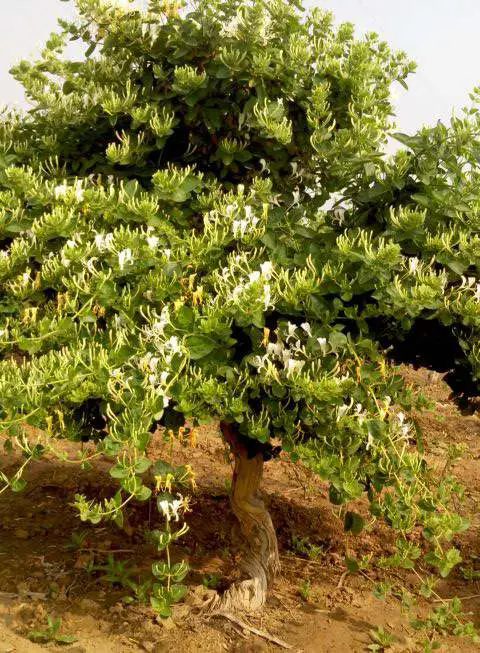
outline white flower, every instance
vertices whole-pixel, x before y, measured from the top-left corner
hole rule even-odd
[[[279,342],[277,343],[268,343],[267,348],[267,353],[270,357],[270,355],[274,356],[281,357],[283,348],[283,344]]]
[[[174,517],[177,522],[179,518],[179,512],[184,504],[184,499],[182,495],[178,494],[179,499],[170,500],[166,499],[158,502],[158,507],[165,517],[167,522],[170,522]]]
[[[156,379],[156,375],[154,374],[150,374],[148,378],[150,383],[153,385],[154,384],[155,384]]]
[[[318,337],[320,338],[317,338],[317,341],[320,346],[322,350],[322,354],[326,352],[327,344],[327,339],[322,337]]]
[[[75,248],[77,244],[76,243],[74,240],[67,240],[65,246],[69,248]]]
[[[165,258],[166,256],[167,261],[170,260],[171,252],[171,250],[169,249],[165,249],[164,252]]]
[[[160,376],[159,382],[163,385],[166,385],[169,373],[168,371],[163,371]]]
[[[81,202],[84,198],[84,190],[81,185],[81,181],[77,181],[75,185],[75,197],[77,202]]]
[[[309,337],[312,337],[312,334],[310,324],[307,322],[305,322],[300,325],[302,329],[306,332]]]
[[[63,184],[56,187],[54,191],[55,197],[57,199],[65,197],[67,193],[68,189],[66,182],[63,183]]]
[[[289,378],[292,374],[299,373],[303,367],[305,363],[305,361],[301,361],[292,359],[290,358],[287,362],[286,369],[287,375]]]
[[[343,406],[338,407],[337,412],[338,419],[342,419],[347,413],[350,407],[349,405],[345,404],[341,405]]]
[[[111,377],[115,378],[119,378],[121,375],[121,369],[119,368],[114,368],[111,373]]]
[[[297,328],[296,325],[289,322],[288,322],[287,326],[288,330],[288,337],[294,337]]]
[[[150,370],[154,371],[156,368],[159,361],[159,358],[154,356],[152,356],[149,358],[148,365],[150,369]]]
[[[153,250],[154,249],[158,246],[159,240],[160,239],[156,236],[150,236],[146,238],[148,246],[148,247]]]
[[[267,280],[271,279],[272,273],[272,269],[273,267],[271,262],[270,261],[266,261],[260,265],[261,271],[262,276]]]
[[[238,299],[238,298],[242,293],[244,289],[244,286],[240,284],[235,287],[232,292],[232,295],[234,299]]]
[[[247,220],[250,220],[252,217],[252,208],[250,205],[246,205],[248,206],[245,206],[245,216]]]
[[[248,224],[247,220],[234,220],[232,224],[232,230],[234,237],[238,237],[244,235],[247,228]]]
[[[411,273],[415,273],[416,269],[417,270],[419,262],[419,260],[417,257],[413,257],[409,259],[409,269]]]
[[[98,233],[95,237],[95,244],[100,251],[109,250],[112,245],[114,237],[112,233],[105,235],[102,233]]]
[[[118,259],[120,270],[123,270],[126,264],[129,263],[133,263],[133,259],[131,250],[130,248],[126,248],[118,253]]]
[[[254,271],[248,275],[250,283],[253,283],[259,280],[260,278],[260,272],[258,271]]]

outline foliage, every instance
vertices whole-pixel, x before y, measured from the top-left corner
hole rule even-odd
[[[41,643],[47,643],[51,642],[63,645],[67,645],[77,641],[77,636],[62,634],[59,632],[61,627],[61,618],[54,619],[48,615],[47,620],[47,626],[45,630],[32,631],[28,633],[28,637],[31,641]]]
[[[330,485],[329,500],[339,507],[367,493],[372,516],[385,519],[399,534],[399,549],[383,564],[406,566],[421,558],[445,575],[461,558],[448,543],[468,525],[449,506],[464,490],[447,472],[439,478],[422,457],[421,431],[403,413],[424,403],[402,379],[393,361],[416,361],[450,371],[453,390],[464,398],[476,393],[480,369],[479,215],[478,109],[413,136],[395,135],[406,147],[390,159],[382,153],[391,125],[390,85],[403,82],[415,66],[372,34],[356,39],[350,23],[334,27],[331,14],[316,9],[306,16],[296,1],[197,0],[188,8],[166,0],[150,0],[147,12],[103,0],[76,0],[77,22],[62,21],[35,63],[23,61],[12,69],[33,106],[24,116],[7,110],[0,128],[0,351],[0,418],[7,451],[16,445],[25,453],[25,464],[48,452],[85,467],[100,453],[112,458],[111,476],[119,482],[118,493],[102,503],[77,494],[75,503],[82,521],[114,520],[121,526],[126,504],[151,499],[146,473],[153,470],[165,492],[158,505],[168,525],[157,541],[161,551],[179,534],[169,530],[179,508],[172,487],[185,487],[194,480],[189,465],[177,470],[164,460],[153,465],[146,452],[158,425],[185,437],[184,419],[231,421],[242,435],[262,444],[278,437],[293,462],[301,460]],[[166,561],[153,569],[161,582],[154,590],[154,607],[165,614],[184,591],[180,569]],[[91,441],[74,460],[56,451],[55,440]],[[86,44],[85,61],[69,61],[61,55],[69,38]],[[405,535],[420,526],[429,550],[412,549]],[[344,527],[355,535],[365,526],[361,516],[348,510]],[[4,489],[23,490],[22,468],[11,479],[3,475]]]

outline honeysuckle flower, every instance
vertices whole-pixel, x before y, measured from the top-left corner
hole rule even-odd
[[[159,358],[154,356],[151,356],[149,359],[148,364],[149,368],[153,371],[155,370],[158,364],[159,360]]]
[[[77,202],[81,202],[84,198],[84,189],[82,188],[81,181],[77,181],[75,185],[75,198]]]
[[[77,244],[74,240],[67,240],[65,246],[66,247],[70,248],[74,248],[78,245]]]
[[[409,269],[411,273],[415,273],[416,269],[417,270],[419,262],[419,259],[416,257],[411,257],[409,260]]]
[[[171,500],[165,499],[158,502],[158,507],[165,517],[167,522],[170,522],[173,517],[177,522],[180,516],[179,512],[184,504],[184,498],[179,494],[176,495],[180,498]]]
[[[327,339],[323,337],[320,337],[316,339],[321,348],[323,353],[327,352],[326,351],[327,345]]]
[[[98,233],[95,237],[95,244],[100,251],[104,251],[105,250],[110,249],[113,243],[114,235],[111,233],[105,235],[102,233]]]
[[[260,272],[258,271],[254,271],[248,275],[250,283],[253,283],[259,280],[260,278]]]
[[[127,249],[121,250],[118,254],[118,260],[119,266],[122,271],[127,263],[133,263],[133,259],[131,249],[129,248],[125,248]]]
[[[244,235],[248,224],[246,220],[234,220],[232,224],[232,230],[233,234],[235,237],[242,236]]]
[[[261,273],[263,277],[267,280],[269,280],[270,279],[272,275],[272,271],[273,267],[271,262],[270,261],[266,261],[260,265]]]
[[[178,337],[176,336],[171,336],[167,342],[166,340],[165,347],[167,349],[173,353],[179,353],[181,350]]]
[[[293,358],[289,358],[286,363],[286,371],[287,377],[289,377],[296,373],[300,373],[305,363],[305,361],[297,360],[291,359]]]
[[[236,299],[241,295],[244,290],[244,286],[239,284],[240,285],[235,286],[235,287],[232,291],[232,296],[235,300]]]
[[[59,199],[65,197],[67,193],[68,189],[66,182],[63,183],[63,184],[56,187],[54,191],[55,197],[57,199]]]
[[[86,262],[86,266],[89,271],[93,273],[95,272],[95,269],[94,262],[98,260],[96,257],[92,257]]]
[[[310,338],[312,336],[311,327],[309,323],[307,322],[305,322],[300,325],[301,327]]]
[[[288,330],[288,338],[294,337],[297,327],[296,325],[289,322],[288,322],[287,326]]]
[[[148,236],[146,240],[147,240],[148,247],[153,250],[154,249],[158,246],[159,240],[160,239],[156,236],[152,235],[153,236]]]
[[[342,404],[344,405],[338,407],[337,412],[337,419],[342,419],[347,413],[350,407],[350,406],[346,404]]]
[[[163,252],[167,260],[170,260],[171,252],[171,250],[169,249],[164,249]]]
[[[281,357],[283,349],[283,344],[279,342],[277,343],[268,343],[267,348],[267,353],[270,357],[270,355],[274,356]]]

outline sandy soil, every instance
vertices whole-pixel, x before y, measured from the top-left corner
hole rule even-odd
[[[0,497],[0,653],[32,653],[46,648],[27,640],[28,631],[44,628],[48,615],[62,618],[62,632],[75,635],[79,640],[63,649],[72,653],[197,653],[264,653],[282,650],[278,646],[223,618],[206,619],[194,614],[187,604],[179,604],[170,619],[157,619],[149,607],[122,604],[121,598],[129,592],[102,581],[100,572],[88,572],[88,564],[102,564],[111,551],[117,560],[128,561],[137,576],[147,576],[156,552],[144,534],[159,520],[155,508],[141,503],[129,509],[130,536],[113,525],[92,526],[80,523],[71,504],[75,493],[82,492],[91,497],[110,497],[114,487],[108,474],[109,462],[98,459],[91,471],[85,473],[71,465],[48,459],[33,463],[27,471],[28,486],[22,494],[3,493]],[[417,642],[423,637],[413,630],[395,597],[382,602],[371,594],[376,581],[383,578],[381,571],[369,570],[366,575],[344,576],[345,535],[334,507],[329,504],[325,486],[301,467],[292,465],[284,456],[265,465],[264,496],[277,529],[283,572],[275,583],[263,613],[244,620],[250,625],[288,643],[293,651],[308,653],[366,652],[372,641],[368,632],[381,625],[395,635],[395,644],[386,651],[407,652],[422,651]],[[408,380],[421,386],[434,403],[434,409],[422,415],[427,456],[440,470],[448,446],[463,445],[466,451],[455,467],[456,474],[468,488],[466,507],[475,516],[470,531],[455,540],[465,560],[437,589],[442,597],[465,596],[464,610],[472,612],[472,620],[480,627],[480,556],[478,503],[480,499],[480,417],[462,415],[448,399],[448,388],[438,376],[423,370],[405,369]],[[173,553],[176,558],[188,560],[192,570],[187,579],[193,593],[200,592],[207,575],[217,575],[220,589],[235,578],[237,552],[232,534],[234,520],[230,512],[227,487],[232,471],[216,429],[204,427],[197,448],[187,450],[178,445],[174,449],[173,462],[191,462],[197,475],[198,490],[193,497],[193,511],[188,516],[190,531]],[[349,538],[348,549],[358,557],[370,553],[393,552],[393,536],[384,525],[377,523],[359,536]],[[467,639],[439,638],[443,651],[470,653],[478,649]],[[315,560],[308,559],[292,544],[294,538],[305,538],[319,549]],[[154,456],[169,457],[160,436],[151,444]],[[0,456],[0,469],[7,472],[16,468],[15,457]],[[71,533],[87,533],[81,548],[71,548]],[[404,585],[413,589],[419,586],[414,576],[403,574]],[[307,600],[301,596],[300,589],[307,582],[312,587]],[[73,452],[76,445],[68,444],[66,448]],[[357,510],[366,510],[360,501]]]

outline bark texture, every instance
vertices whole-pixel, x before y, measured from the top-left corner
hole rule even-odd
[[[221,429],[225,440],[229,445],[235,457],[235,466],[233,475],[231,504],[234,513],[238,520],[244,553],[240,564],[243,574],[248,578],[234,584],[221,596],[217,595],[210,601],[209,610],[216,612],[253,612],[264,606],[268,586],[280,569],[277,540],[272,521],[259,492],[263,472],[264,456],[261,449],[253,453],[248,449],[246,440],[236,432],[234,425],[221,423]]]

